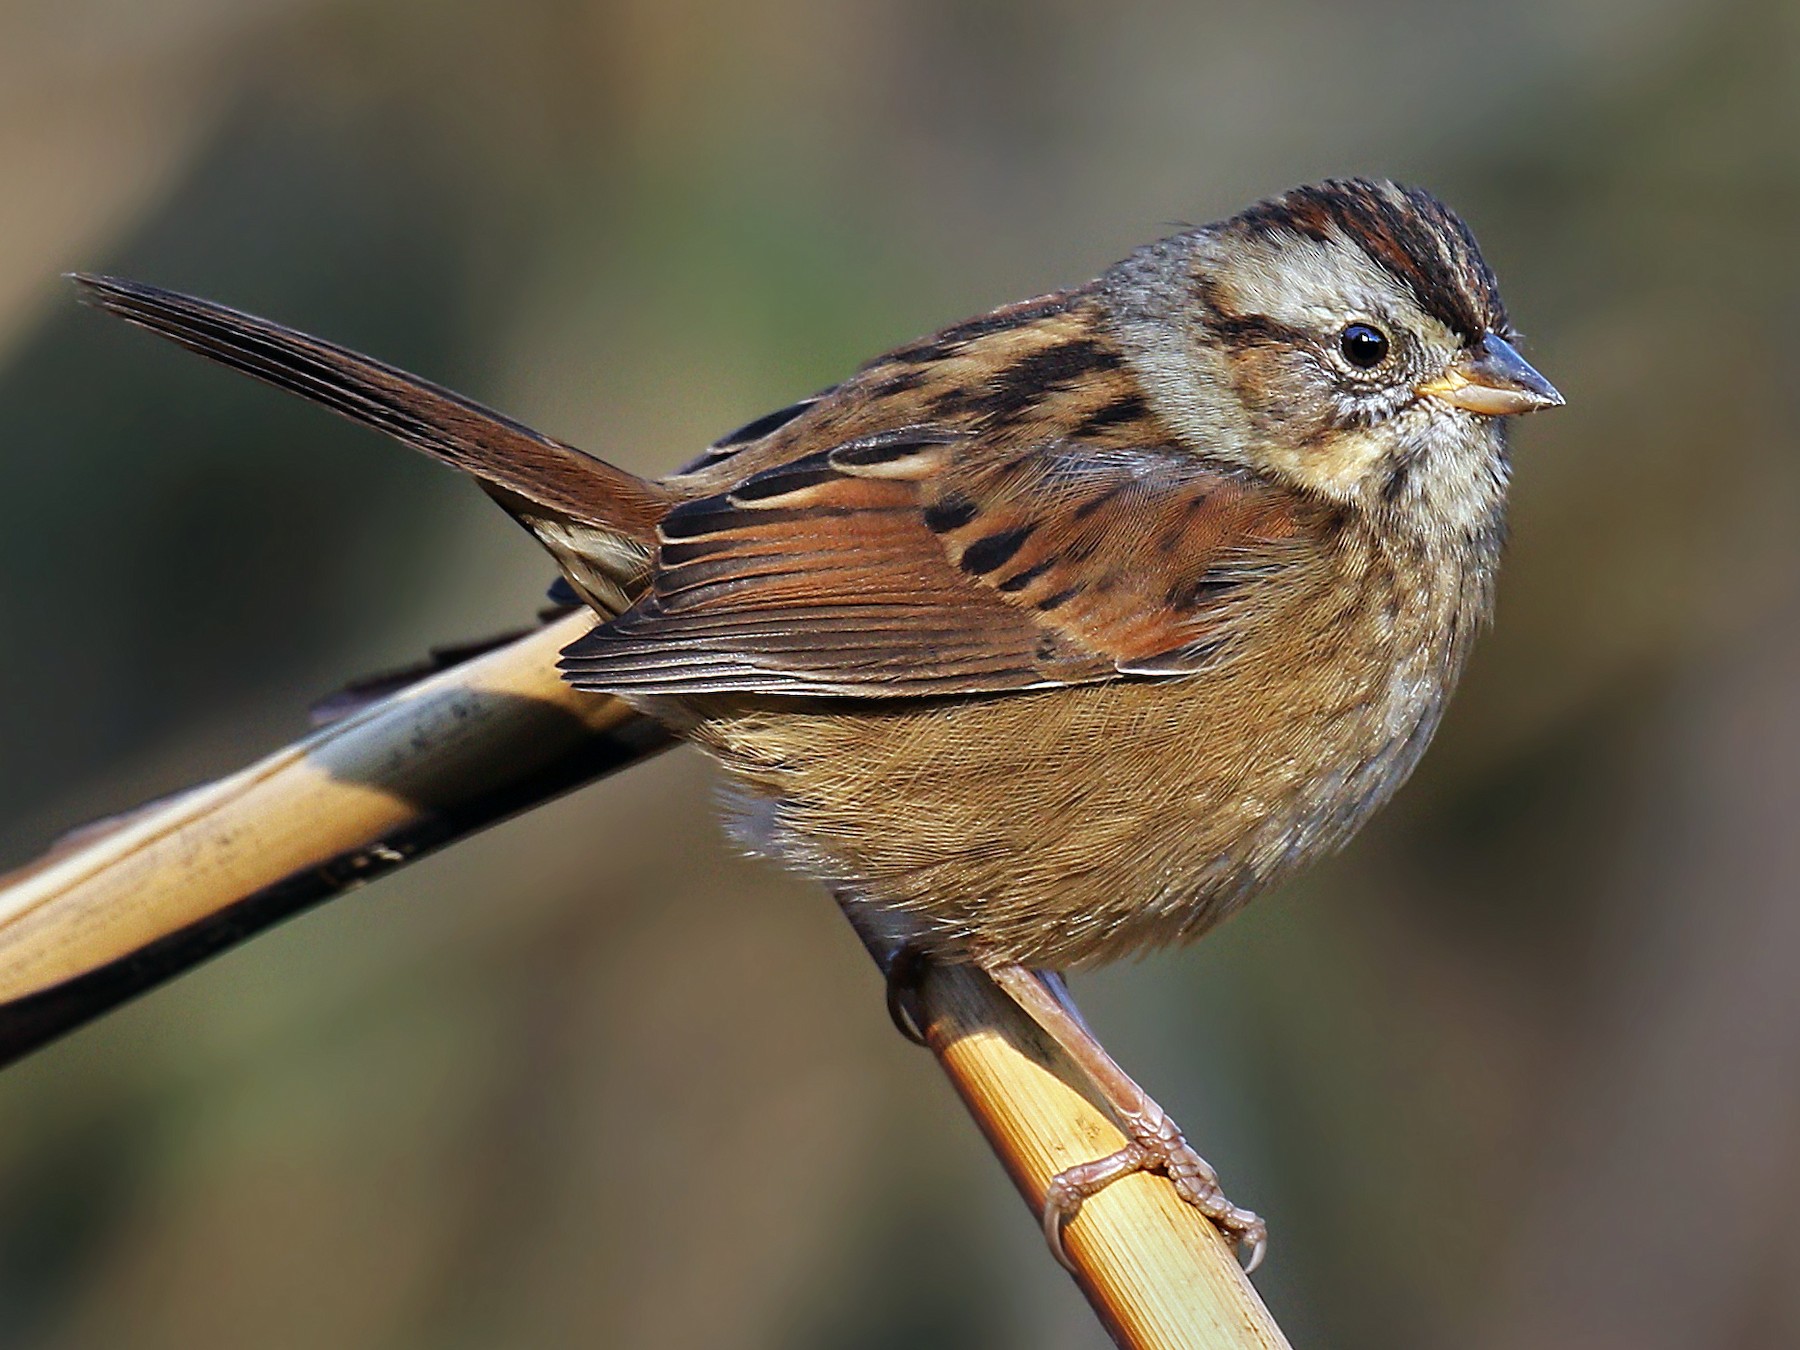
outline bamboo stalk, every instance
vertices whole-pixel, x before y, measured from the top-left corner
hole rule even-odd
[[[571,691],[554,673],[554,655],[592,620],[575,615],[402,692],[237,773],[94,831],[0,882],[0,1060],[17,1055],[304,907],[667,745],[666,736],[620,703]],[[1271,1350],[1287,1344],[1218,1233],[1157,1177],[1127,1177],[1088,1201],[1065,1235],[1074,1274],[1104,1324],[1122,1347]],[[987,978],[971,968],[938,968],[925,975],[917,1005],[931,1049],[1035,1214],[1054,1171],[1120,1148],[1124,1137],[1078,1087],[1080,1075]]]

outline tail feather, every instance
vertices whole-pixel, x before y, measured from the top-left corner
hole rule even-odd
[[[476,477],[496,500],[544,541],[582,592],[612,609],[654,540],[656,524],[672,503],[661,487],[528,428],[448,390],[350,350],[209,301],[114,277],[73,275],[82,300],[218,362],[323,405]]]

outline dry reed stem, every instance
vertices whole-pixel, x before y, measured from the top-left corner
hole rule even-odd
[[[1233,1248],[1160,1177],[1139,1173],[1115,1183],[1087,1201],[1064,1231],[1064,1241],[1078,1284],[1117,1343],[1126,1347],[1182,1347],[1194,1350],[1285,1350],[1288,1343],[1239,1266]],[[920,999],[928,1044],[1034,1214],[1041,1213],[1047,1182],[1064,1168],[1112,1153],[1127,1142],[1115,1123],[1075,1085],[1084,1081],[1078,1069],[985,975],[973,967],[947,967],[929,972]]]
[[[310,903],[331,897],[411,858],[663,747],[667,740],[620,703],[571,691],[554,673],[554,655],[591,620],[575,615],[380,702],[237,773],[92,831],[0,882],[0,1060],[19,1054]],[[1076,1278],[1109,1331],[1122,1346],[1264,1350],[1287,1345],[1221,1237],[1160,1178],[1135,1175],[1091,1198],[1065,1235]],[[1054,1171],[1121,1147],[1118,1129],[1076,1086],[1081,1076],[994,985],[972,968],[946,968],[927,973],[918,1005],[934,1053],[1035,1214]]]
[[[0,879],[0,1063],[310,904],[331,897],[402,863],[658,749],[668,738],[619,703],[580,694],[564,685],[553,668],[557,651],[591,626],[591,616],[575,614],[488,655],[419,683],[224,778],[113,820],[87,827],[32,864]]]

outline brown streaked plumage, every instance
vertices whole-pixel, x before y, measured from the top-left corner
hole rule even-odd
[[[1009,306],[887,353],[832,389],[747,425],[659,484],[642,481],[370,359],[214,305],[127,282],[82,278],[86,299],[202,353],[319,401],[469,472],[551,550],[571,587],[605,617],[562,661],[576,686],[620,696],[704,747],[730,775],[740,837],[827,883],[891,938],[935,959],[978,961],[1090,1070],[1128,1128],[1130,1150],[1064,1175],[1046,1209],[1051,1240],[1084,1195],[1134,1166],[1164,1169],[1184,1195],[1260,1252],[1261,1222],[1232,1206],[1176,1129],[1071,1018],[1057,983],[1034,976],[1193,936],[1353,831],[1402,782],[1424,749],[1492,601],[1509,465],[1501,416],[1561,401],[1517,355],[1493,277],[1461,220],[1425,192],[1350,180],[1294,190],[1226,221],[1149,245],[1086,286]]]

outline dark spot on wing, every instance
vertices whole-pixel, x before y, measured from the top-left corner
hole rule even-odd
[[[1184,583],[1171,588],[1164,599],[1170,607],[1180,610],[1196,610],[1226,595],[1243,584],[1244,578],[1214,575],[1209,574],[1192,583]]]
[[[1004,593],[1016,593],[1025,589],[1035,580],[1055,565],[1055,558],[1047,558],[999,582],[996,589]]]
[[[823,397],[824,393],[802,400],[753,420],[715,442],[702,453],[677,469],[677,474],[689,474],[713,467],[738,455],[744,447],[778,431],[810,409]]]
[[[667,514],[659,525],[659,536],[663,542],[662,557],[669,557],[669,545],[705,539],[712,534],[745,526],[747,512],[734,503],[727,494],[718,494],[677,505]],[[818,508],[761,508],[754,511],[754,522],[763,530],[777,524],[799,522],[819,513]]]
[[[1067,311],[1083,294],[1080,289],[1048,295],[1006,306],[943,329],[937,333],[893,350],[884,360],[922,365],[937,361],[972,341]]]
[[[1100,492],[1090,497],[1078,505],[1072,513],[1072,520],[1078,521],[1085,519],[1119,496],[1125,489],[1125,483],[1113,483]]]
[[[1002,373],[996,383],[1032,389],[1065,386],[1088,375],[1120,369],[1124,360],[1117,350],[1092,338],[1080,338],[1035,352],[1022,358]]]
[[[786,464],[778,465],[755,474],[729,491],[728,496],[733,503],[752,503],[776,498],[838,479],[841,475],[831,463],[828,452],[816,452]]]
[[[978,505],[967,498],[953,493],[926,508],[924,518],[927,525],[933,532],[941,534],[951,532],[961,528],[974,519],[979,512]]]
[[[817,396],[799,401],[750,421],[714,443],[714,448],[722,449],[740,446],[767,436],[799,417],[817,402]]]
[[[937,416],[972,415],[1002,423],[1017,419],[1036,407],[1046,392],[1065,389],[1088,376],[1118,370],[1124,361],[1118,351],[1092,338],[1080,338],[1031,352],[991,375],[985,385],[948,390],[933,401],[932,410]]]
[[[737,546],[737,541],[729,538],[708,537],[697,539],[684,539],[674,542],[663,543],[658,551],[657,560],[660,567],[665,569],[682,566],[720,553],[733,551]]]
[[[1028,524],[983,537],[972,542],[963,552],[960,563],[964,570],[976,575],[984,575],[997,569],[1011,559],[1036,528],[1035,524]]]
[[[954,438],[947,433],[925,430],[912,433],[884,434],[842,445],[829,452],[832,464],[848,467],[868,467],[889,464],[911,457],[921,452],[947,443]]]
[[[1143,394],[1134,392],[1103,406],[1087,415],[1077,429],[1077,434],[1093,434],[1108,428],[1141,420],[1147,415],[1147,405]]]
[[[916,390],[927,381],[928,373],[924,368],[908,367],[874,380],[868,387],[868,394],[875,398],[890,397]]]

